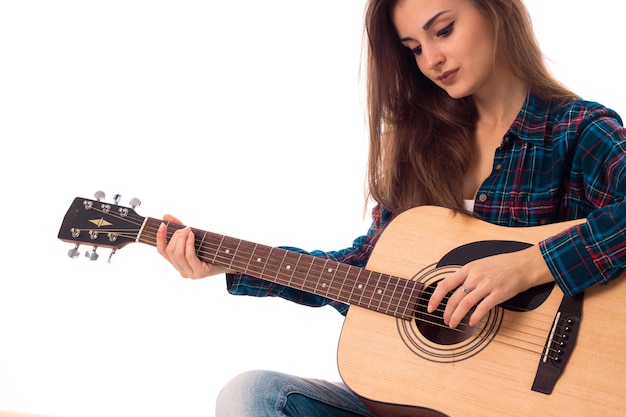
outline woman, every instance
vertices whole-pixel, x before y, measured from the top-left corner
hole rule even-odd
[[[374,208],[372,225],[366,236],[359,237],[350,248],[335,252],[311,252],[316,255],[364,267],[380,232],[396,215],[412,207],[429,204],[469,212],[486,221],[504,226],[531,226],[585,217],[585,222],[524,250],[473,261],[441,281],[430,298],[428,310],[437,308],[446,294],[452,292],[445,308],[444,321],[454,328],[474,307],[469,324],[477,323],[494,306],[535,285],[555,281],[566,295],[576,294],[591,286],[608,283],[622,272],[626,263],[626,133],[617,114],[596,103],[583,101],[552,78],[545,67],[522,0],[370,0],[367,5],[366,22],[368,41],[368,97],[370,132],[369,194],[379,204]],[[217,416],[305,415],[310,416],[373,416],[372,412],[343,385],[262,371],[242,374],[225,387],[218,400]],[[227,272],[228,290],[234,294],[279,296],[310,306],[332,305],[344,315],[349,307],[324,298],[267,283],[201,262],[195,255],[193,235],[189,229],[178,230],[167,244],[164,224],[158,232],[158,250],[184,277],[197,278]],[[169,215],[164,220],[178,222]]]

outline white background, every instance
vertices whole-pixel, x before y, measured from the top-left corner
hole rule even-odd
[[[196,227],[267,244],[329,250],[346,247],[370,225],[362,207],[367,145],[360,73],[363,0],[275,1],[242,0],[238,2],[113,0],[107,2],[19,0],[0,3],[0,119],[3,240],[0,280],[0,409],[62,417],[213,416],[214,400],[221,386],[241,370],[265,368],[336,380],[335,352],[343,318],[331,308],[311,309],[279,300],[229,296],[222,276],[197,281],[183,280],[151,247],[134,243],[118,252],[109,265],[104,251],[97,262],[66,257],[71,246],[56,239],[62,217],[75,196],[90,197],[98,190],[121,195],[123,205],[136,196],[143,201],[137,212],[155,218],[170,212]],[[619,2],[557,1],[527,1],[540,41],[556,75],[585,98],[599,101],[626,115],[621,58],[625,37]]]

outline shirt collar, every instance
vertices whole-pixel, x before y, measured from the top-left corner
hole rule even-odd
[[[542,144],[546,135],[550,109],[552,102],[541,99],[530,88],[529,90],[526,99],[516,119],[507,132],[507,136],[512,135],[521,140],[531,143]]]

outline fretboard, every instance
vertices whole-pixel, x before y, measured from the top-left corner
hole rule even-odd
[[[198,257],[203,261],[268,281],[345,303],[365,308],[407,320],[412,319],[422,287],[420,283],[323,258],[284,249],[272,247],[192,228],[195,236],[195,245]],[[147,218],[144,227],[136,241],[156,246],[156,231],[163,220]],[[168,240],[175,231],[186,226],[168,223]]]

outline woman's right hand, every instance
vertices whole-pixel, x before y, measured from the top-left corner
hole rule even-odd
[[[182,228],[174,232],[168,243],[167,238],[167,229],[166,222],[182,224],[178,219],[170,215],[163,216],[164,221],[160,226],[157,232],[156,239],[158,253],[171,263],[180,274],[184,278],[198,279],[231,271],[200,260],[196,255],[195,240],[194,234],[189,227]]]

